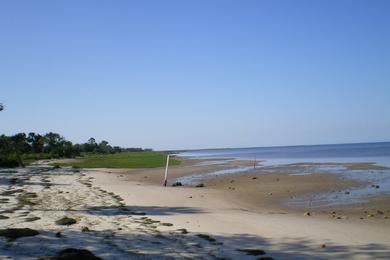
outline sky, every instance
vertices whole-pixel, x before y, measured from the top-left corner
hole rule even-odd
[[[10,135],[20,132],[57,132],[73,142],[84,142],[92,136],[98,141],[107,140],[113,145],[159,149],[185,149],[363,142],[390,141],[390,0],[338,0],[252,1],[248,0],[138,1],[71,1],[27,1],[0,1],[0,101],[6,108],[0,112],[0,134]]]

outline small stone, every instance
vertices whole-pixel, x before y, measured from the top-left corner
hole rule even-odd
[[[309,212],[305,212],[304,215],[307,216],[311,216],[311,213]]]
[[[321,247],[322,248],[326,248],[326,244],[322,244]]]
[[[385,213],[383,211],[379,210],[377,210],[377,214],[383,215]]]
[[[374,215],[372,214],[368,214],[367,217],[374,217]]]
[[[351,193],[348,191],[346,191],[345,194],[347,194],[347,195]]]
[[[62,232],[58,232],[54,235],[58,238],[59,238],[63,237],[61,233]]]
[[[204,187],[206,186],[202,183],[198,184],[194,187],[201,188],[199,187]]]
[[[258,178],[256,177],[251,178],[254,180]]]

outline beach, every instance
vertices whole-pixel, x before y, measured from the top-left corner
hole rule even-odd
[[[15,259],[26,259],[26,254],[32,258],[54,255],[65,248],[85,248],[97,256],[106,259],[198,258],[211,259],[221,258],[242,259],[256,259],[260,257],[271,257],[275,259],[327,259],[331,258],[348,259],[386,259],[390,253],[390,218],[389,197],[383,196],[373,199],[368,203],[327,207],[297,207],[286,204],[284,199],[305,194],[309,196],[314,193],[344,190],[361,186],[360,182],[342,179],[332,174],[288,175],[281,173],[263,173],[255,171],[247,173],[217,176],[204,179],[200,188],[195,185],[172,186],[178,179],[198,172],[211,173],[235,166],[250,167],[251,161],[233,160],[225,164],[212,163],[208,160],[182,159],[182,165],[169,167],[168,187],[163,186],[164,168],[136,169],[56,169],[42,165],[24,169],[2,192],[6,194],[16,190],[16,200],[8,195],[9,202],[2,205],[3,215],[9,218],[2,220],[2,228],[30,228],[38,231],[39,235],[3,241],[1,252],[3,256],[9,256]],[[55,223],[64,216],[75,219],[76,224],[61,226]],[[37,194],[26,200],[33,202],[20,205],[20,194]],[[45,244],[44,250],[37,245]],[[34,218],[40,218],[33,221],[26,221]],[[59,231],[62,237],[56,237]],[[18,248],[23,249],[24,254]]]

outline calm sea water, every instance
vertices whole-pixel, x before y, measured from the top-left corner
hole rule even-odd
[[[179,153],[178,156],[201,158],[224,158],[265,160],[265,164],[282,164],[302,162],[373,162],[383,166],[390,167],[390,142],[382,142],[378,143],[341,144],[321,145],[299,146],[271,147],[242,148],[224,149],[191,150]]]
[[[242,159],[258,160],[259,162],[255,170],[251,167],[236,166],[229,169],[219,170],[214,172],[202,173],[196,173],[192,175],[183,177],[177,180],[187,184],[192,184],[201,182],[204,178],[213,177],[221,175],[236,174],[251,172],[272,173],[275,172],[293,175],[301,175],[322,173],[337,174],[342,178],[360,181],[366,184],[356,188],[328,193],[319,193],[314,195],[297,197],[286,199],[286,204],[299,207],[307,207],[310,203],[310,207],[323,206],[330,206],[359,203],[367,202],[370,198],[382,195],[390,195],[390,146],[390,142],[382,142],[380,143],[342,144],[330,145],[296,146],[225,149],[195,150],[183,152],[178,154],[179,156],[197,158]],[[374,163],[381,166],[389,167],[386,169],[350,169],[341,164],[344,163],[357,163],[359,162]],[[222,161],[208,161],[209,164],[220,164]],[[302,163],[298,166],[290,167],[291,163]]]

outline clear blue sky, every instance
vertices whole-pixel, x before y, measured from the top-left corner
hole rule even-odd
[[[280,145],[383,141],[390,141],[390,0],[265,1],[197,1],[16,1],[0,1],[0,100],[7,108],[0,113],[0,134],[13,134],[17,132],[59,132],[71,141],[83,142],[93,135],[98,141],[105,139],[114,145],[148,147],[158,149],[261,146]]]

